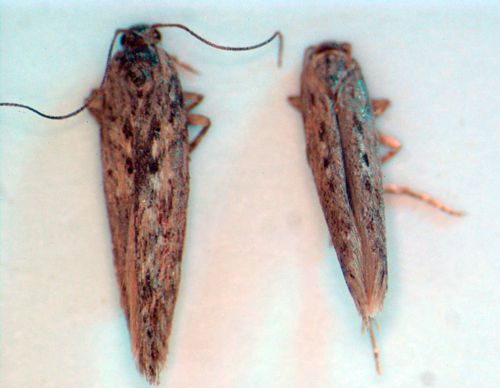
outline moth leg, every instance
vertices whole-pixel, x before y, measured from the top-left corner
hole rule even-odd
[[[415,198],[428,204],[450,215],[455,216],[462,216],[465,214],[463,212],[455,210],[447,206],[441,202],[425,193],[416,192],[407,187],[393,184],[389,184],[384,186],[384,192],[392,194],[406,195]]]
[[[170,55],[170,57],[173,61],[175,64],[175,65],[180,67],[188,72],[195,74],[200,74],[199,71],[198,71],[190,65],[181,61],[177,59],[177,57]]]
[[[401,143],[395,138],[391,136],[382,134],[383,133],[378,133],[378,135],[377,135],[379,143],[388,148],[389,148],[389,151],[385,154],[383,155],[381,159],[382,163],[384,163],[393,157],[400,151],[401,147]]]
[[[387,99],[373,99],[372,101],[371,99],[373,113],[375,117],[377,117],[381,115],[389,106],[391,102]]]
[[[189,114],[187,120],[188,118],[188,125],[195,125],[202,126],[202,128],[195,138],[191,141],[190,146],[190,152],[192,152],[197,145],[198,145],[202,138],[207,132],[211,124],[210,119],[204,116],[195,114]],[[183,96],[186,103],[185,110],[189,112],[201,103],[204,97],[202,94],[195,93],[191,92],[184,92]]]
[[[300,111],[302,111],[302,108],[300,96],[289,96],[288,99],[289,103],[295,108]]]
[[[186,103],[190,102],[188,103],[190,104],[186,104],[185,108],[188,112],[195,108],[195,107],[201,103],[204,97],[202,94],[195,93],[189,92],[184,92],[183,95],[184,100]]]
[[[188,125],[194,125],[203,126],[199,132],[195,137],[190,143],[190,152],[192,152],[200,142],[205,134],[206,134],[211,124],[211,122],[209,118],[205,116],[194,114],[192,114],[187,117]]]

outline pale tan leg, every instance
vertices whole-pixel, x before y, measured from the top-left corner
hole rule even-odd
[[[202,127],[200,131],[190,143],[190,152],[192,152],[200,142],[205,134],[206,134],[211,124],[210,119],[205,116],[194,114],[190,114],[192,115],[188,115],[188,125],[196,125]]]
[[[177,57],[170,55],[170,56],[175,64],[185,70],[194,74],[200,75],[199,74],[201,73],[194,68],[192,66],[177,59]]]
[[[393,184],[389,184],[384,186],[384,192],[392,194],[406,195],[415,198],[424,202],[450,215],[455,216],[463,216],[464,214],[463,212],[452,209],[445,205],[441,202],[427,194],[423,193],[416,192],[407,187]]]
[[[189,112],[202,102],[204,96],[200,94],[191,92],[185,92],[184,91],[183,96],[185,103],[185,110]]]
[[[375,117],[377,117],[381,115],[389,106],[391,102],[387,99],[373,99],[372,101],[371,99],[373,113]]]
[[[387,135],[385,135],[379,132],[378,135],[378,139],[379,143],[388,148],[389,148],[389,151],[384,155],[383,155],[381,159],[382,163],[384,163],[390,159],[394,156],[400,151],[401,147],[401,143],[395,138],[391,136]]]
[[[289,96],[288,99],[289,102],[293,107],[302,112],[302,109],[300,96]]]

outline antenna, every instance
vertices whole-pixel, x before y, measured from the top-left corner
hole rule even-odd
[[[16,103],[4,102],[0,102],[0,106],[4,106],[15,107],[26,109],[38,115],[47,119],[56,120],[63,120],[75,116],[84,110],[89,104],[92,100],[87,100],[83,105],[74,111],[64,115],[49,115],[42,112],[30,106],[22,104]],[[101,82],[100,87],[104,84],[108,74],[109,64],[112,53],[113,48],[117,37],[119,33],[126,31],[127,30],[121,29],[116,30],[111,43],[108,53],[105,71],[103,78]]]
[[[202,37],[184,25],[172,23],[173,24],[154,24],[148,28],[150,29],[161,28],[179,28],[184,30],[202,42],[210,46],[221,50],[232,51],[244,51],[256,49],[266,45],[276,38],[279,40],[278,63],[278,67],[282,65],[283,37],[281,32],[277,31],[268,39],[260,43],[251,46],[237,47],[225,46],[216,44]],[[92,100],[87,100],[81,107],[67,114],[61,115],[50,115],[42,112],[28,105],[18,103],[4,102],[0,102],[0,106],[14,107],[26,109],[44,118],[54,120],[63,120],[75,116],[87,108],[91,101]],[[131,30],[125,29],[117,29],[114,34],[112,41],[109,48],[104,75],[100,84],[100,88],[103,86],[108,76],[109,70],[109,64],[111,60],[112,53],[118,34],[126,32]]]
[[[184,25],[175,23],[168,23],[164,24],[160,23],[161,24],[154,24],[149,28],[178,28],[183,30],[187,32],[199,40],[208,45],[217,49],[229,51],[246,51],[256,49],[266,45],[272,41],[277,37],[279,41],[278,62],[278,66],[282,67],[281,66],[282,62],[283,40],[281,32],[277,31],[270,37],[264,41],[260,43],[254,45],[239,47],[220,45],[212,42],[202,37]]]

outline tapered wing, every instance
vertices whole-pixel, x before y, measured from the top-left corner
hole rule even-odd
[[[128,52],[118,52],[112,62],[107,81],[89,107],[101,126],[102,156],[104,182],[117,276],[121,291],[121,302],[127,318],[133,350],[140,370],[152,382],[157,382],[159,371],[166,357],[167,345],[180,278],[181,263],[185,230],[188,193],[188,147],[186,115],[183,106],[181,87],[172,63],[165,52],[159,50],[140,57],[130,58],[136,54]],[[160,60],[151,60],[158,52]]]

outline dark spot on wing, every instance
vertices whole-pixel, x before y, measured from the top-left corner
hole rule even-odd
[[[326,130],[326,126],[325,122],[321,121],[320,124],[319,137],[320,141],[324,141],[325,140]]]
[[[151,351],[150,353],[151,357],[153,360],[157,360],[159,355],[159,354],[158,350],[156,346],[152,346],[154,347],[151,347]]]
[[[366,228],[370,234],[374,233],[375,230],[374,225],[373,218],[369,218],[366,223]]]
[[[151,287],[151,277],[150,273],[146,273],[145,277],[142,284],[142,294],[141,296],[146,299],[152,298],[151,297],[153,293]]]
[[[381,272],[378,281],[378,287],[380,288],[383,284],[386,274],[386,270],[384,266],[381,267]]]
[[[315,107],[316,105],[316,97],[314,93],[311,93],[310,96],[310,101],[312,106]]]
[[[129,139],[133,136],[132,127],[128,118],[127,118],[124,123],[122,130],[123,133],[127,139]]]
[[[176,85],[178,82],[178,78],[176,74],[174,73],[172,73],[170,77],[169,82],[172,85]]]
[[[372,185],[371,183],[367,178],[364,183],[365,187],[365,189],[369,192],[373,191],[372,190]]]
[[[363,153],[362,158],[363,161],[366,166],[369,166],[369,162],[368,155],[365,153]]]
[[[153,92],[147,93],[145,97],[144,95],[143,112],[143,113],[145,117],[149,117],[151,114],[151,103]]]
[[[128,174],[132,174],[134,172],[134,168],[132,160],[130,158],[126,158],[125,166]]]
[[[149,171],[151,174],[155,174],[159,169],[159,163],[158,159],[153,159],[153,157],[149,163]]]
[[[171,195],[169,195],[167,200],[166,209],[166,213],[168,216],[172,212],[173,204],[173,196]],[[169,178],[169,184],[171,187],[171,181]]]
[[[174,120],[175,112],[173,108],[172,110],[173,106],[172,105],[169,110],[167,119],[170,124],[174,123],[173,122],[173,118]]]
[[[156,115],[152,118],[150,126],[151,135],[152,137],[157,139],[160,137],[161,129],[161,124]]]
[[[345,253],[347,250],[348,249],[347,246],[346,242],[342,242],[340,246],[340,250],[342,254],[346,254]]]
[[[134,116],[136,115],[139,101],[136,95],[136,93],[134,93],[134,88],[128,88],[126,91],[127,95],[129,99],[128,106],[129,106],[131,111],[131,115]]]
[[[168,82],[168,91],[169,95],[173,90],[174,94],[178,94],[178,77],[174,74],[172,74],[169,79]]]
[[[360,135],[363,136],[364,132],[362,123],[359,120],[356,114],[355,113],[352,117],[354,130]]]

